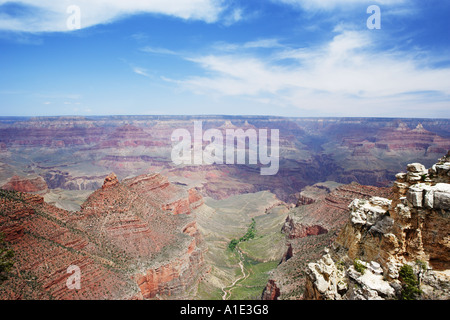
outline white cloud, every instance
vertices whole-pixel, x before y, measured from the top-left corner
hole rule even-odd
[[[271,0],[274,2],[282,3],[302,8],[306,10],[330,10],[335,9],[339,7],[345,7],[355,5],[370,5],[374,4],[381,5],[395,5],[405,3],[405,0]]]
[[[150,76],[147,72],[147,70],[139,67],[133,67],[133,71],[137,74],[147,77],[151,77]]]
[[[417,116],[426,116],[433,110],[446,116],[450,116],[448,99],[450,95],[450,68],[435,69],[423,66],[429,63],[403,53],[376,51],[368,32],[344,31],[337,35],[329,42],[318,47],[297,49],[282,47],[270,57],[261,58],[235,52],[227,54],[214,54],[188,59],[206,70],[206,76],[194,76],[177,82],[195,93],[216,96],[238,96],[267,102],[275,106],[293,106],[306,110],[313,110],[335,115],[382,116],[397,112],[396,116],[404,116],[404,110],[415,110]]]
[[[235,8],[229,14],[225,16],[224,20],[224,24],[227,26],[231,25],[242,20],[243,18],[243,12],[241,8]]]
[[[260,49],[272,49],[285,47],[279,41],[278,39],[272,38],[267,39],[261,39],[253,41],[249,41],[241,44],[236,43],[220,42],[216,42],[212,47],[216,50],[222,52],[241,52],[245,50]]]
[[[165,48],[153,47],[147,46],[139,50],[146,53],[150,53],[166,55],[176,55],[178,54],[174,51]]]
[[[0,17],[0,30],[18,31],[27,32],[51,32],[68,31],[67,22],[71,14],[66,12],[68,7],[74,5],[80,7],[81,21],[81,28],[112,22],[125,16],[134,14],[145,13],[162,14],[188,20],[201,20],[210,23],[216,21],[223,8],[220,0],[153,0],[149,1],[135,0],[56,0],[22,0],[18,1],[0,0],[0,5],[8,5],[15,4],[23,6],[27,6],[27,10],[21,10],[21,15],[8,15],[4,12]]]

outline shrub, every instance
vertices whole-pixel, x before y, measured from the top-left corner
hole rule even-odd
[[[422,292],[419,287],[419,283],[415,274],[412,267],[408,265],[403,265],[399,272],[399,278],[403,285],[403,289],[401,295],[401,299],[406,300],[417,300]]]
[[[355,270],[362,274],[364,274],[366,269],[366,266],[359,261],[361,260],[356,260],[358,259],[354,260],[354,266]]]
[[[240,241],[236,239],[232,239],[229,244],[228,247],[230,250],[234,250],[239,242]]]
[[[256,233],[255,224],[256,226],[256,222],[253,217],[252,220],[252,221],[248,228],[248,229],[245,235],[240,238],[239,240],[235,239],[232,239],[229,244],[228,247],[229,249],[234,250],[239,242],[247,241],[252,239],[255,237]]]

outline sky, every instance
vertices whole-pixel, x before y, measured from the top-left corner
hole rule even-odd
[[[369,117],[450,118],[450,1],[444,0],[173,0],[32,0],[10,1],[0,0],[0,116],[111,115],[258,115],[304,117]]]

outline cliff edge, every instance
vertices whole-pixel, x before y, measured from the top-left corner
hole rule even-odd
[[[349,220],[340,233],[335,241],[318,262],[308,264],[304,299],[351,300],[400,299],[450,299],[450,151],[429,169],[418,163],[408,164],[406,173],[397,174],[393,189],[394,193],[392,199],[373,197],[368,200],[354,199],[349,206]]]

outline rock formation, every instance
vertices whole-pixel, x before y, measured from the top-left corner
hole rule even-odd
[[[102,188],[91,194],[78,212],[69,212],[45,203],[41,196],[4,190],[0,190],[0,231],[16,254],[14,268],[0,288],[0,296],[4,299],[176,299],[194,295],[197,284],[207,270],[203,258],[206,249],[201,236],[197,228],[195,210],[203,204],[203,198],[194,190],[188,190],[170,183],[161,174],[148,174],[120,181],[112,173],[105,180]],[[68,268],[73,265],[78,266],[81,272],[81,289],[72,291],[65,285],[69,277]]]
[[[263,294],[263,299],[302,299],[305,288],[305,270],[308,263],[318,260],[321,256],[321,251],[335,240],[337,235],[347,222],[348,205],[357,197],[369,200],[373,196],[380,196],[387,197],[391,195],[391,188],[382,188],[370,186],[363,186],[356,183],[351,184],[339,186],[329,193],[318,198],[311,204],[298,206],[290,210],[282,229],[286,236],[286,250],[281,262],[271,275]]]
[[[389,199],[374,197],[368,200],[355,199],[349,206],[350,215],[349,220],[331,247],[325,251],[325,255],[317,262],[308,264],[305,298],[310,299],[450,299],[450,243],[449,239],[450,229],[449,225],[450,209],[450,152],[428,170],[419,163],[408,164],[406,173],[397,174],[393,197]]]
[[[40,176],[28,178],[29,177],[22,177],[15,175],[8,180],[1,188],[5,190],[31,193],[40,194],[44,194],[48,191],[48,187],[44,179]]]

